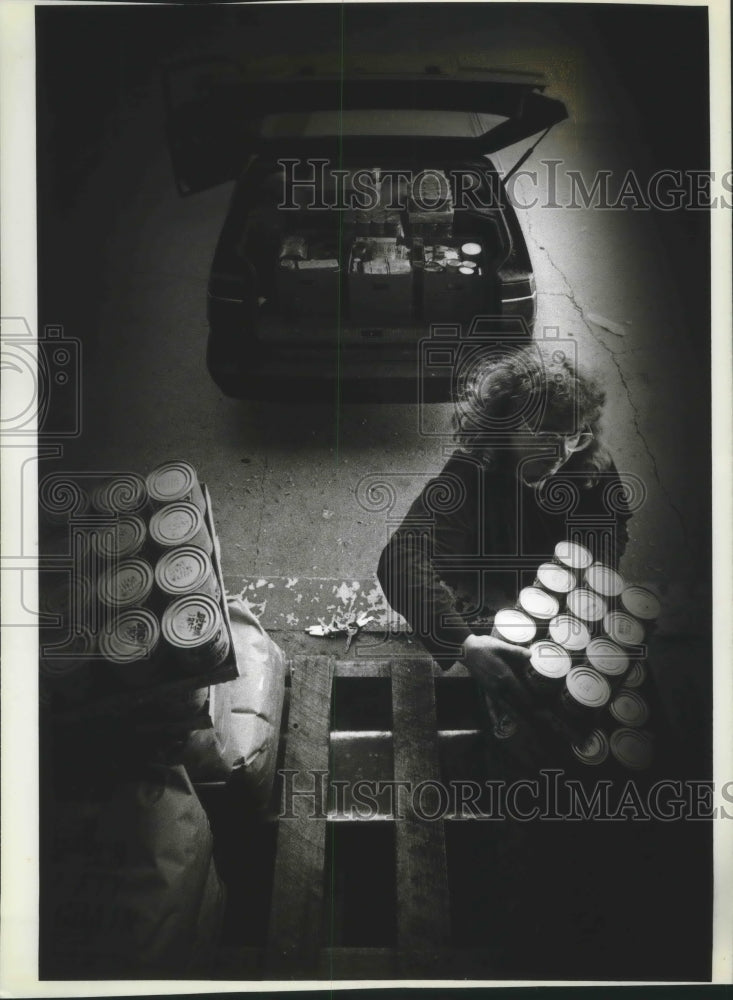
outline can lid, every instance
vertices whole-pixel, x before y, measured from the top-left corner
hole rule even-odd
[[[594,766],[602,764],[607,758],[609,753],[609,741],[604,731],[600,729],[595,729],[586,739],[579,743],[571,744],[571,749],[576,758],[585,764]]]
[[[612,640],[624,646],[639,646],[644,640],[644,629],[641,623],[631,616],[623,612],[609,612],[603,620],[603,626],[606,633]]]
[[[132,608],[123,611],[115,617],[111,630],[102,632],[99,641],[100,652],[106,660],[117,663],[129,663],[147,659],[154,651],[160,636],[160,629],[157,618],[150,610],[142,608]]]
[[[617,692],[610,705],[611,716],[622,726],[631,727],[640,727],[646,724],[649,717],[649,711],[646,701],[638,692],[624,687]]]
[[[620,574],[610,567],[600,563],[594,563],[585,571],[585,581],[592,590],[604,597],[617,597],[624,588],[624,581]]]
[[[472,268],[464,266],[460,266],[458,269],[458,273],[465,275],[472,275],[476,273]]]
[[[559,603],[555,597],[538,587],[530,586],[522,589],[519,594],[518,602],[522,610],[532,617],[547,620],[557,615],[559,608]]]
[[[478,266],[476,262],[471,260],[461,260],[461,267],[467,268],[471,271],[475,271]]]
[[[642,686],[646,679],[647,671],[646,665],[641,661],[636,660],[632,665],[628,673],[624,679],[624,687],[634,689]]]
[[[478,256],[481,252],[482,249],[480,244],[476,242],[465,242],[460,249],[462,254],[466,256]]]
[[[588,708],[599,708],[606,704],[611,696],[610,687],[606,678],[592,668],[584,666],[573,667],[566,677],[566,687],[569,694],[579,703]]]
[[[648,768],[653,760],[654,750],[652,734],[646,730],[630,728],[624,728],[616,729],[610,736],[610,749],[614,757],[625,767],[638,770]]]
[[[602,620],[607,611],[606,603],[600,595],[589,589],[579,588],[570,592],[567,597],[567,606],[570,613],[581,620],[588,622],[597,622]]]
[[[505,608],[497,611],[494,620],[494,626],[502,638],[509,642],[517,644],[525,644],[531,642],[536,634],[536,626],[529,616],[523,612],[512,608]]]
[[[120,516],[115,523],[93,531],[93,543],[95,552],[103,558],[109,559],[116,555],[120,558],[126,558],[136,553],[144,542],[146,531],[144,521],[138,515],[131,514]]]
[[[607,676],[616,677],[623,675],[628,668],[629,658],[622,648],[610,640],[602,637],[591,640],[586,649],[585,654],[590,666]]]
[[[148,496],[145,481],[141,476],[135,473],[129,473],[112,478],[107,484],[105,491],[106,502],[112,511],[122,513],[134,513],[139,511],[145,506]]]
[[[561,566],[554,563],[544,563],[539,566],[537,573],[537,579],[540,584],[547,589],[555,593],[565,594],[571,591],[576,585],[576,578],[572,570],[565,566]]]
[[[557,560],[563,565],[571,569],[585,569],[590,566],[593,561],[591,551],[580,543],[565,540],[558,543],[555,547],[554,553]]]
[[[137,558],[124,560],[104,574],[99,583],[99,599],[108,606],[122,608],[132,607],[144,603],[152,589],[154,578],[152,568],[145,560]]]
[[[661,604],[656,595],[646,588],[634,585],[625,588],[621,594],[620,599],[621,604],[625,611],[637,618],[649,622],[654,621],[658,618],[661,611]]]
[[[179,501],[160,508],[150,519],[149,528],[150,537],[158,544],[164,546],[170,546],[182,544],[191,540],[201,530],[203,523],[203,517],[200,510],[193,504],[185,501]]]
[[[550,621],[548,627],[550,638],[571,652],[579,652],[586,648],[590,640],[590,634],[584,623],[568,614],[560,614]]]
[[[532,644],[530,648],[530,663],[537,672],[550,679],[561,679],[567,675],[572,665],[571,657],[563,647],[549,640],[542,640]]]
[[[164,612],[161,625],[164,637],[171,645],[182,648],[195,648],[206,644],[214,638],[222,626],[221,613],[217,604],[212,598],[206,595],[192,595],[178,598],[172,602]]]
[[[178,594],[187,593],[197,588],[208,577],[212,570],[211,560],[205,551],[195,546],[181,546],[166,553],[160,558],[155,567],[155,579],[159,588],[168,594]]]
[[[195,470],[187,461],[174,461],[163,464],[151,472],[147,478],[147,488],[152,499],[158,502],[166,503],[184,498],[189,494],[197,482],[197,476]]]

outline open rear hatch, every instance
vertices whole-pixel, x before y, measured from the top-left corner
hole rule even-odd
[[[356,68],[323,73],[317,65],[305,65],[290,75],[267,74],[255,66],[217,57],[181,60],[166,65],[163,74],[167,134],[177,184],[182,195],[202,190],[238,176],[251,155],[294,156],[321,154],[341,159],[346,145],[349,156],[367,157],[376,152],[383,158],[405,150],[406,141],[414,155],[429,154],[434,158],[460,159],[494,152],[545,130],[568,117],[564,103],[544,95],[545,79],[537,74],[460,65],[450,68],[435,62],[416,70],[370,72]]]

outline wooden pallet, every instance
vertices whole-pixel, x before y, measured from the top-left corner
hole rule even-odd
[[[396,941],[394,947],[337,947],[330,944],[327,886],[327,838],[339,818],[332,811],[314,818],[311,800],[303,798],[292,802],[296,818],[279,821],[268,943],[263,970],[268,979],[435,978],[461,976],[466,957],[450,947],[449,904],[444,820],[425,822],[414,813],[408,799],[404,818],[395,824]],[[332,762],[330,722],[334,679],[379,678],[390,680],[392,709],[393,780],[416,782],[440,778],[433,664],[428,657],[342,663],[326,657],[299,658],[293,667],[284,769],[301,773],[329,771]],[[485,955],[473,955],[475,966],[485,965]]]

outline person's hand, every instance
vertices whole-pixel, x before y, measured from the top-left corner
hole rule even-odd
[[[523,711],[531,710],[531,701],[526,690],[515,675],[513,668],[522,668],[530,658],[529,650],[494,637],[472,634],[465,640],[461,660],[482,689],[491,696],[511,706]]]

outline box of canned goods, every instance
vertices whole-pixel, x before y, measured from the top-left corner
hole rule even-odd
[[[539,587],[559,599],[564,598],[575,587],[577,582],[575,573],[567,567],[555,562],[547,562],[539,565],[534,583],[534,587]]]
[[[218,602],[221,597],[221,591],[215,574],[210,556],[203,550],[193,546],[182,546],[171,550],[160,557],[155,568],[155,581],[160,591],[169,598],[195,594],[206,594]]]
[[[585,656],[587,664],[606,677],[612,689],[618,688],[625,680],[629,667],[629,656],[619,645],[604,637],[599,637],[591,640],[585,651]]]
[[[603,621],[603,631],[610,640],[625,648],[638,647],[643,643],[645,635],[644,627],[640,622],[625,612],[614,611],[607,614]]]
[[[526,680],[535,693],[541,696],[551,695],[561,690],[564,680],[572,666],[571,657],[565,649],[557,644],[548,640],[540,640],[530,645],[530,656],[525,673]]]
[[[624,580],[619,573],[610,567],[596,562],[586,569],[584,577],[585,584],[591,590],[605,599],[609,605],[613,605],[625,586]]]
[[[651,733],[645,729],[624,727],[615,730],[611,733],[609,741],[611,753],[616,762],[623,768],[636,771],[648,769],[652,764],[654,757],[654,741]]]
[[[574,657],[579,656],[587,647],[591,638],[587,626],[582,622],[568,614],[558,614],[548,624],[548,638],[562,647]]]
[[[638,728],[645,726],[649,718],[649,708],[644,698],[636,690],[621,688],[612,699],[609,705],[609,712],[614,724],[621,727]]]
[[[587,569],[593,562],[593,558],[589,549],[580,543],[566,540],[560,542],[555,546],[554,553],[554,561],[558,564],[574,571],[582,571]]]
[[[99,559],[105,561],[113,559],[123,560],[143,554],[147,537],[147,528],[142,518],[136,515],[124,515],[119,517],[114,524],[107,525],[92,529],[90,533],[91,537],[92,550]]]
[[[575,618],[584,623],[591,633],[599,631],[602,626],[603,619],[607,611],[607,604],[602,596],[588,588],[580,587],[568,593],[566,601],[567,611]]]
[[[213,540],[201,511],[192,503],[185,501],[170,503],[160,508],[151,518],[149,524],[149,536],[151,542],[161,554],[169,550],[183,545],[199,547],[210,556],[213,550]]]
[[[160,628],[157,617],[148,609],[140,608],[132,608],[120,612],[113,621],[112,628],[101,633],[99,641],[100,653],[115,675],[126,685],[151,685],[162,677],[162,667],[160,653]]]
[[[173,661],[183,673],[198,674],[210,671],[221,665],[230,653],[230,636],[224,624],[218,602],[206,595],[190,595],[175,599],[164,611],[161,622],[162,639]]]
[[[598,767],[604,764],[609,757],[610,747],[608,738],[603,730],[596,728],[583,740],[571,745],[571,750],[576,759],[583,765]]]
[[[527,646],[535,640],[537,632],[537,627],[531,618],[523,612],[514,608],[504,608],[495,613],[491,635],[517,645]]]
[[[119,609],[144,606],[150,598],[154,582],[154,573],[149,563],[141,558],[134,558],[121,561],[103,574],[98,585],[98,597],[101,604],[113,609]]]
[[[195,505],[203,515],[206,511],[206,505],[204,495],[195,470],[187,461],[171,461],[159,466],[149,474],[146,481],[147,489],[153,506],[157,507],[174,502],[186,501]]]

